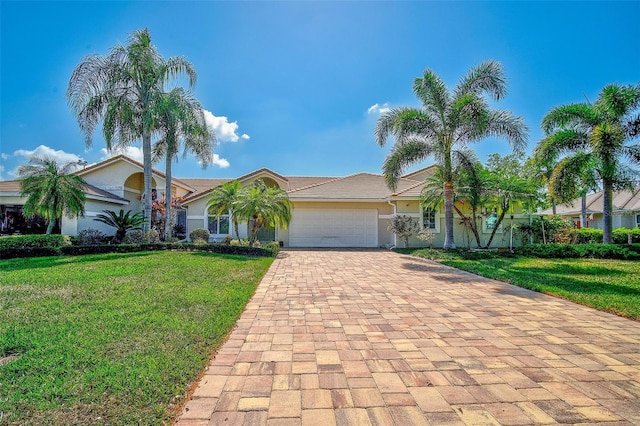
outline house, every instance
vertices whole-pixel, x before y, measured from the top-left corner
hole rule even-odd
[[[612,215],[613,229],[624,227],[629,228],[640,227],[640,186],[636,186],[633,190],[614,191],[613,196],[613,208]],[[603,229],[603,192],[600,191],[586,196],[586,203],[587,223],[583,225],[580,221],[582,203],[581,198],[577,198],[566,204],[556,206],[556,214],[564,218],[571,218],[578,227],[584,226],[592,228]],[[553,215],[551,207],[539,213],[542,215]]]
[[[441,246],[444,242],[444,213],[439,209],[422,208],[420,198],[425,179],[434,173],[434,165],[402,176],[395,191],[390,191],[381,174],[361,173],[341,177],[331,176],[284,176],[268,169],[261,169],[236,178],[243,186],[261,178],[267,185],[276,186],[286,191],[293,205],[292,220],[288,229],[265,230],[260,236],[261,240],[281,241],[285,247],[390,247],[398,244],[395,235],[386,228],[394,213],[413,217],[423,228],[430,229],[434,234],[433,246]],[[93,228],[112,236],[115,230],[93,219],[105,210],[142,211],[143,179],[143,164],[123,155],[118,155],[75,172],[87,182],[85,216],[77,218],[63,218],[61,229],[62,234],[75,235],[82,230]],[[184,227],[186,236],[194,228],[209,228],[212,241],[219,241],[234,230],[228,215],[216,216],[208,210],[211,192],[220,185],[233,179],[202,179],[172,178],[172,195],[181,199],[181,206],[177,211],[175,223]],[[15,217],[19,213],[25,198],[20,197],[19,181],[0,181],[0,207]],[[510,223],[529,221],[529,215],[518,213],[507,217],[493,241],[492,246],[509,246],[509,233],[501,229]],[[469,234],[456,215],[454,219],[456,243],[460,246],[472,245]],[[164,198],[165,174],[153,169],[152,177],[153,197]],[[483,245],[487,242],[492,231],[490,213],[476,219],[481,222]],[[415,247],[426,244],[413,236],[409,244]],[[242,224],[239,237],[247,237],[247,226]],[[458,203],[459,209],[464,212],[468,210],[463,203]]]

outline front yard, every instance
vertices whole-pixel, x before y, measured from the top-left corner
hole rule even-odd
[[[507,257],[489,253],[474,259],[457,252],[447,252],[429,249],[399,250],[398,251],[434,260],[447,265],[483,276],[507,282],[522,287],[564,298],[571,301],[636,320],[640,320],[640,260],[615,260],[584,258],[574,259],[547,259],[524,257]]]
[[[168,422],[184,399],[187,389],[204,368],[213,348],[218,347],[233,326],[273,259],[218,255],[209,253],[163,251],[134,253],[0,260],[0,424],[159,424]]]

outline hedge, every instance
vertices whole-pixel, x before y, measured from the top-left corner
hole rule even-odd
[[[57,248],[72,243],[69,237],[65,235],[55,234],[45,235],[47,234],[33,234],[31,235],[9,236],[0,238],[0,249],[10,249],[15,248],[19,249],[36,248]]]
[[[279,244],[274,242],[272,243],[267,243],[262,247],[235,246],[218,244],[212,244],[198,245],[191,243],[159,243],[137,244],[91,245],[77,246],[71,245],[67,245],[55,248],[45,247],[32,247],[0,248],[0,259],[6,259],[22,257],[56,256],[61,255],[78,255],[93,254],[116,253],[128,253],[146,251],[171,250],[180,251],[201,251],[222,254],[238,255],[254,257],[275,257],[279,251]]]
[[[515,248],[515,254],[522,256],[545,258],[589,258],[618,259],[631,260],[640,259],[640,244],[628,245],[604,244],[534,244]]]

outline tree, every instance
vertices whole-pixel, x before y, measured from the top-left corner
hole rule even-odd
[[[495,221],[492,226],[492,231],[485,248],[489,248],[507,213],[513,214],[516,205],[533,205],[536,198],[535,181],[530,177],[523,174],[523,165],[517,156],[513,155],[501,156],[498,154],[493,154],[488,157],[486,169],[489,173],[488,178],[488,185],[489,189],[488,205],[493,207],[495,215]]]
[[[127,45],[113,47],[108,55],[91,55],[84,58],[74,70],[70,79],[66,94],[70,107],[76,116],[80,127],[85,135],[85,145],[91,147],[94,130],[101,119],[103,123],[103,133],[108,150],[129,145],[137,140],[142,139],[144,174],[144,196],[143,209],[145,221],[143,227],[145,231],[149,229],[152,206],[151,194],[152,184],[151,138],[156,128],[158,113],[158,106],[166,84],[173,78],[183,75],[188,76],[190,87],[196,84],[196,74],[193,65],[181,57],[174,57],[164,60],[152,43],[148,29],[136,31],[130,35]]]
[[[404,247],[408,249],[409,243],[409,238],[418,232],[420,228],[418,224],[414,219],[409,216],[405,215],[394,215],[387,226],[387,230],[393,232],[397,236],[401,238],[404,243]]]
[[[19,166],[17,172],[21,179],[21,195],[27,197],[23,210],[24,215],[28,217],[38,215],[47,220],[48,224],[45,234],[51,234],[57,220],[62,218],[63,214],[69,217],[83,216],[86,198],[84,190],[86,183],[82,178],[72,173],[78,165],[77,161],[68,162],[60,167],[53,158],[35,156],[30,158],[28,164]]]
[[[476,163],[460,169],[455,175],[456,179],[454,186],[454,202],[453,206],[455,211],[461,219],[461,223],[465,228],[473,233],[477,246],[481,247],[480,235],[476,219],[486,198],[487,186],[486,171],[480,163]],[[436,208],[442,204],[444,199],[443,179],[439,169],[434,174],[427,179],[422,191],[422,204],[427,207]],[[468,205],[471,211],[469,215],[465,214],[456,203],[463,203]]]
[[[202,107],[199,101],[182,88],[175,88],[168,93],[163,93],[159,100],[157,126],[160,138],[153,146],[152,160],[156,162],[165,157],[165,184],[164,235],[165,240],[171,238],[172,220],[172,162],[177,160],[181,141],[183,148],[183,158],[191,151],[196,154],[204,168],[213,162],[213,147],[215,140],[215,134],[208,131],[205,121]]]
[[[120,209],[118,213],[110,210],[105,210],[103,214],[98,214],[94,220],[105,224],[112,227],[116,228],[115,242],[122,242],[126,235],[127,231],[136,229],[140,229],[140,225],[144,224],[144,219],[142,213],[138,212],[134,214],[130,210],[125,213],[123,209]]]
[[[640,104],[640,84],[623,86],[612,84],[604,87],[594,103],[583,103],[563,105],[554,108],[542,119],[542,126],[545,136],[536,149],[543,155],[560,155],[564,158],[555,168],[549,184],[552,193],[561,194],[573,186],[571,181],[579,181],[582,176],[588,175],[588,168],[594,169],[602,184],[603,194],[603,243],[612,243],[612,203],[614,190],[632,186],[633,171],[630,167],[640,165],[640,144],[635,141],[637,137],[636,126]]]
[[[237,212],[239,201],[241,194],[241,186],[239,181],[236,180],[227,182],[216,188],[212,191],[212,195],[210,200],[209,209],[217,216],[225,214],[230,214],[233,221],[234,230],[237,238],[240,240],[239,231],[239,218]]]
[[[292,204],[285,191],[277,187],[269,187],[261,180],[257,180],[251,185],[242,187],[237,201],[235,204],[235,211],[240,221],[246,219],[249,231],[249,246],[256,242],[260,230],[264,227],[277,227],[286,228],[291,220],[291,214]]]
[[[455,175],[461,167],[471,167],[475,161],[468,145],[490,136],[506,137],[514,151],[521,152],[526,144],[526,127],[520,117],[515,117],[509,111],[491,109],[484,95],[496,100],[501,99],[506,93],[505,77],[501,64],[494,61],[486,61],[468,72],[451,93],[443,82],[431,69],[425,69],[423,77],[414,79],[413,91],[422,104],[421,109],[405,107],[396,108],[382,114],[376,123],[375,138],[378,145],[384,146],[389,136],[393,134],[395,142],[383,165],[383,172],[389,187],[394,190],[406,167],[433,157],[442,177],[445,215],[445,249],[455,248],[453,232],[454,190]]]

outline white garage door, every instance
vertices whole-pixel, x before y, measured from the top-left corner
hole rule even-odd
[[[376,247],[378,243],[378,214],[376,209],[294,209],[292,213],[292,220],[289,227],[289,244],[293,247]]]

